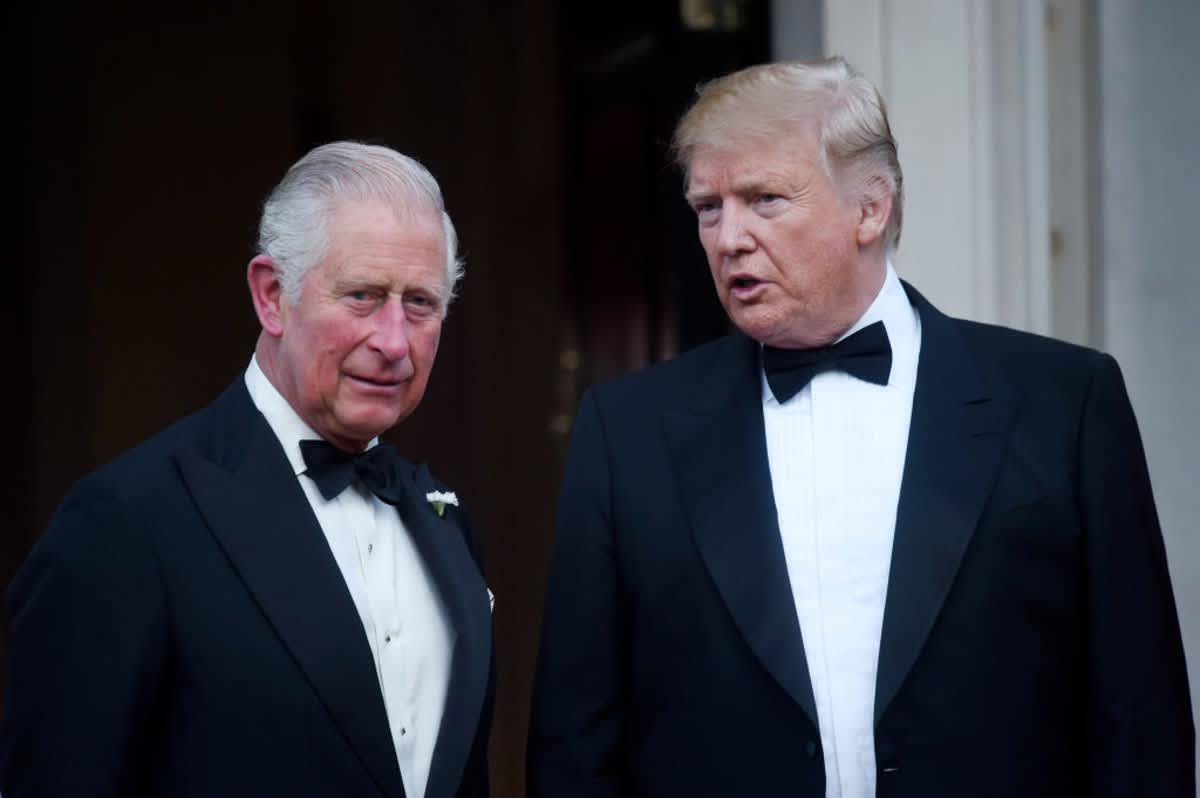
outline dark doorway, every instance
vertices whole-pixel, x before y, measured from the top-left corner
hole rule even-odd
[[[615,376],[691,348],[726,332],[728,323],[715,295],[696,234],[694,219],[682,199],[682,175],[673,166],[669,149],[673,128],[703,82],[768,58],[769,48],[768,2],[702,2],[654,3],[618,2],[574,5],[565,22],[563,62],[567,78],[566,177],[569,299],[583,357],[582,384]]]

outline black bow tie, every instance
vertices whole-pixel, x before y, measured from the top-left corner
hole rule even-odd
[[[322,496],[328,501],[338,495],[357,477],[361,483],[382,500],[391,504],[398,504],[401,495],[397,475],[397,458],[394,448],[388,444],[381,444],[359,453],[348,453],[323,440],[302,440],[300,444],[301,452],[307,467],[305,473],[314,480]]]
[[[837,369],[863,380],[880,385],[887,385],[893,356],[884,323],[880,321],[866,327],[832,345],[807,349],[782,349],[769,346],[763,346],[763,366],[770,389],[778,402],[786,402],[807,385],[814,376],[824,371]]]

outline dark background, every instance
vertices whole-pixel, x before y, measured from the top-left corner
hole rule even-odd
[[[446,325],[432,383],[420,410],[388,436],[410,460],[424,460],[468,501],[483,530],[488,581],[494,591],[499,690],[492,749],[493,790],[501,797],[522,795],[525,727],[560,469],[576,401],[586,385],[656,361],[726,330],[666,146],[673,126],[700,81],[768,57],[767,2],[480,2],[445,0],[435,3],[314,0],[212,3],[18,4],[5,11],[8,127],[18,143],[5,170],[14,206],[6,338],[20,353],[8,390],[17,477],[6,482],[8,516],[0,536],[0,582],[6,585],[70,484],[88,471],[215,397],[248,363],[258,329],[244,282],[261,200],[290,164],[315,145],[343,137],[385,144],[422,160],[439,179],[459,231],[468,274]],[[683,6],[704,11],[684,20]]]

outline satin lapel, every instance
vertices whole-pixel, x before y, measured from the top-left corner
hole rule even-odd
[[[765,444],[757,343],[738,335],[719,354],[706,384],[696,387],[700,402],[696,408],[664,417],[665,432],[680,481],[687,514],[699,552],[738,629],[764,667],[806,713],[815,726],[818,720],[780,535]]]
[[[449,798],[457,792],[481,716],[490,672],[492,643],[491,614],[486,584],[457,523],[459,509],[448,505],[440,518],[424,495],[437,488],[423,467],[415,467],[401,461],[404,503],[400,508],[401,516],[421,555],[438,590],[455,633],[452,662],[445,709],[435,748],[425,796],[429,798]]]
[[[228,440],[216,442],[216,452],[181,448],[175,459],[200,512],[278,635],[308,679],[335,722],[385,796],[402,796],[404,791],[373,660],[352,599],[321,530],[275,436],[253,406],[243,385],[238,393],[236,386],[220,400],[226,407],[213,409],[239,421],[214,433]]]
[[[922,649],[951,588],[960,563],[996,479],[1012,417],[1012,402],[982,381],[954,321],[943,315],[906,283],[905,287],[921,318],[922,339],[908,445],[901,488],[880,649],[875,708],[877,722],[895,696]]]

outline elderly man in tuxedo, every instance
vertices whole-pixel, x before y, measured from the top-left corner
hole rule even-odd
[[[486,743],[492,715],[494,673],[489,601],[473,533],[454,495],[426,471],[401,460],[378,436],[407,417],[421,401],[437,351],[442,323],[461,272],[455,234],[436,181],[419,162],[386,148],[343,142],[316,148],[292,167],[264,204],[257,255],[248,263],[249,292],[262,328],[250,365],[215,402],[84,478],[73,488],[11,586],[9,679],[0,744],[0,790],[6,798],[30,796],[483,796],[487,794]]]
[[[528,750],[529,794],[541,797],[678,796],[981,798],[1093,796],[1194,796],[1193,731],[1179,628],[1141,443],[1118,368],[1108,355],[1012,330],[948,318],[896,275],[887,257],[901,235],[902,174],[883,104],[874,87],[840,60],[753,67],[706,85],[677,128],[675,145],[718,296],[738,332],[668,362],[590,390],[579,409],[560,500]]]

